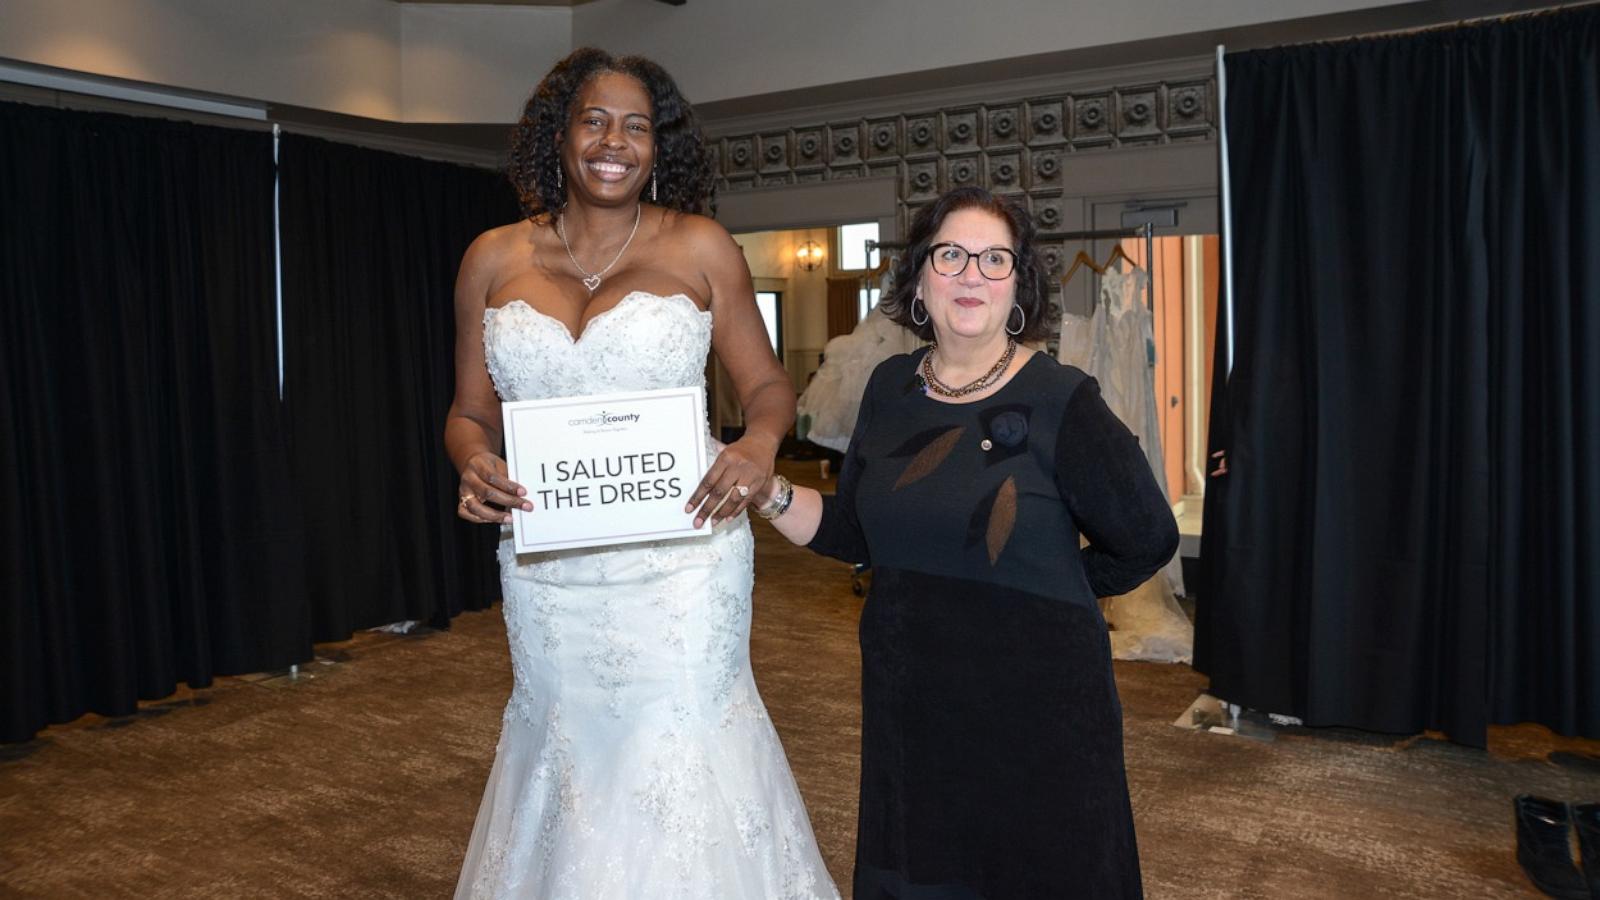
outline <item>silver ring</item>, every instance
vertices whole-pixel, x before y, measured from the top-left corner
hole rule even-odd
[[[748,487],[738,483],[735,488],[741,498],[748,498],[750,491]]]
[[[470,494],[462,494],[459,498],[459,505],[464,508],[470,500],[474,499],[474,496]]]

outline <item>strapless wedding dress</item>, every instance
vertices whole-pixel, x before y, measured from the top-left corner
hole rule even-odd
[[[756,689],[749,666],[753,539],[742,515],[702,538],[515,556],[508,537],[500,546],[504,608],[514,679],[496,755],[457,888],[457,898],[538,898],[542,900],[729,900],[837,898],[780,743]],[[703,384],[712,317],[687,297],[635,292],[592,320],[580,336],[520,300],[484,313],[485,360],[499,396],[508,401]]]

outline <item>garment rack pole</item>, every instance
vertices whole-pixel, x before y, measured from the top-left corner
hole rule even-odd
[[[1153,226],[1148,222],[1132,228],[1076,231],[1040,231],[1037,235],[1037,241],[1053,241],[1092,240],[1135,237],[1148,237],[1153,235]]]
[[[1147,309],[1153,313],[1154,260],[1153,251],[1154,223],[1146,222],[1134,228],[1057,232],[1044,231],[1037,234],[1036,241],[1085,241],[1139,237],[1143,239],[1145,247],[1145,264],[1147,271],[1146,293]]]

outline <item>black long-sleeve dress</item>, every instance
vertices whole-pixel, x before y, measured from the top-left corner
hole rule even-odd
[[[872,374],[834,496],[826,498],[812,549],[843,560],[871,563],[874,580],[860,623],[863,670],[862,780],[854,887],[856,900],[1019,900],[1140,897],[1142,890],[1122,752],[1121,710],[1112,673],[1108,634],[1095,598],[1129,591],[1159,569],[1177,548],[1176,524],[1134,437],[1107,407],[1093,379],[1041,353],[1033,355],[1000,391],[975,403],[942,403],[924,394],[916,374],[921,351],[888,359]]]

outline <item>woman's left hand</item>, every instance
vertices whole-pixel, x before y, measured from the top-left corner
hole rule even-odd
[[[713,526],[744,511],[774,471],[776,450],[762,441],[747,437],[724,447],[685,505],[685,513],[696,510],[694,528],[700,528],[709,518]]]

